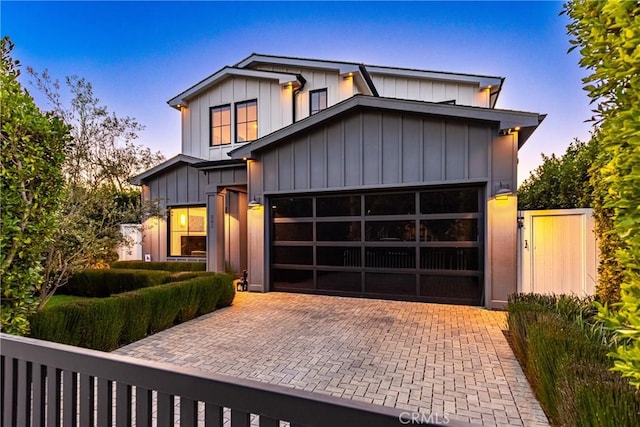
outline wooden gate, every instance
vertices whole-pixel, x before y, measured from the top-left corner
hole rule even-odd
[[[596,239],[593,230],[594,222],[592,209],[557,210],[519,211],[518,291],[551,294],[571,294],[580,296],[593,295],[597,281],[598,253]]]

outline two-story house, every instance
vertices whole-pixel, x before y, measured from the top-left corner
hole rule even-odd
[[[153,260],[205,260],[208,271],[249,270],[250,291],[284,291],[482,305],[492,308],[504,306],[508,295],[516,290],[517,209],[515,196],[517,153],[545,116],[535,113],[494,109],[505,79],[498,77],[377,66],[355,63],[252,54],[237,64],[222,69],[168,101],[182,116],[182,153],[133,179],[142,186],[144,200],[158,200],[167,211],[166,219],[150,218],[145,225],[142,251]]]

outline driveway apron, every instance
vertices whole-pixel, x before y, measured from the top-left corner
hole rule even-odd
[[[475,307],[284,293],[245,293],[237,293],[233,305],[177,326],[118,349],[115,353],[284,386],[329,395],[430,414],[446,415],[451,419],[486,425],[545,426],[548,422],[503,334],[506,324],[506,313]]]

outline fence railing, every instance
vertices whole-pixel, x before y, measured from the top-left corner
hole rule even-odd
[[[0,344],[2,375],[2,425],[7,426],[143,426],[223,426],[240,427],[253,425],[264,426],[280,426],[281,420],[292,426],[393,426],[409,424],[411,419],[406,411],[242,379],[207,373],[190,369],[33,339],[0,334]]]

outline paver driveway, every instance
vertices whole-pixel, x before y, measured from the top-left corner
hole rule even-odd
[[[201,317],[118,349],[116,353],[295,388],[414,411],[443,415],[455,419],[488,425],[548,425],[547,419],[535,398],[519,365],[504,336],[506,313],[473,307],[282,293],[238,293],[232,306]]]

